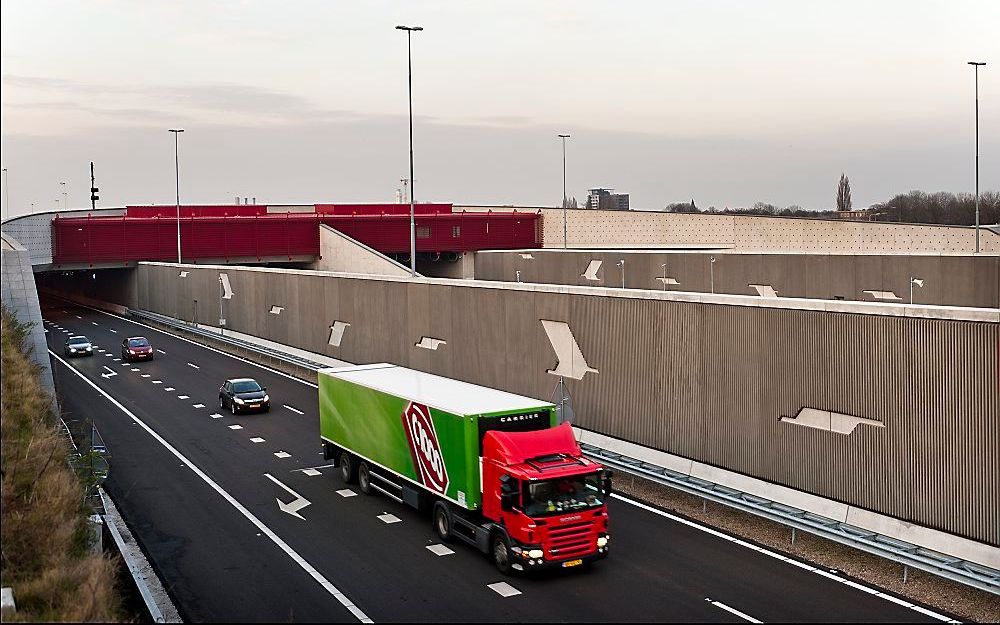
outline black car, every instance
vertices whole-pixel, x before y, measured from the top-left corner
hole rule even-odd
[[[93,356],[93,347],[90,341],[86,336],[78,335],[67,338],[64,344],[64,356],[68,357],[79,356]]]
[[[270,399],[265,388],[251,378],[228,379],[219,390],[219,404],[222,409],[229,408],[233,415],[248,411],[257,411],[268,412],[270,408]]]

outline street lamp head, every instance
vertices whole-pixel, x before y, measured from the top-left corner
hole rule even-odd
[[[412,26],[397,25],[395,28],[399,30],[408,31],[422,31],[424,27],[418,26]]]
[[[975,66],[985,66],[986,64],[985,62],[981,62],[969,61],[967,64]]]
[[[169,132],[175,133],[179,133],[184,132],[184,129],[169,129]]]
[[[563,138],[570,138],[571,135],[567,134],[559,134],[558,137]]]

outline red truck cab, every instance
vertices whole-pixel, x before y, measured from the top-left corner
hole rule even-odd
[[[554,428],[527,432],[487,431],[483,439],[482,466],[482,515],[497,525],[489,546],[498,569],[504,572],[585,565],[607,556],[609,539],[606,500],[610,493],[611,472],[583,456],[569,424],[565,423]]]

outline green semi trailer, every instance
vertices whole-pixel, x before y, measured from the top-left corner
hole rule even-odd
[[[606,501],[611,489],[611,473],[582,455],[569,424],[558,424],[554,404],[389,364],[382,363],[320,370],[319,375],[320,432],[326,458],[338,465],[344,482],[357,483],[364,494],[381,493],[401,503],[432,511],[434,529],[444,543],[459,539],[490,555],[501,572],[584,565],[607,556],[609,539]]]

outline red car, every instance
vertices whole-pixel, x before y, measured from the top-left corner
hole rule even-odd
[[[129,362],[143,359],[152,361],[154,352],[153,348],[149,341],[144,337],[131,337],[123,340],[121,347],[121,356],[123,360]]]

